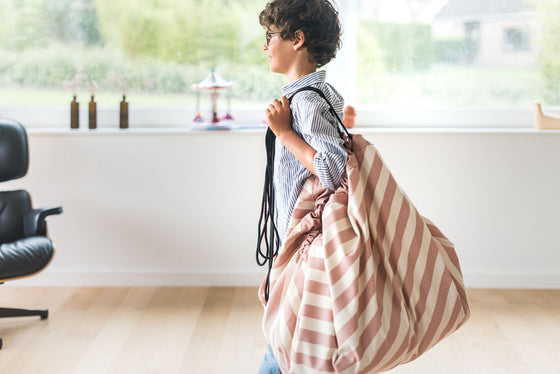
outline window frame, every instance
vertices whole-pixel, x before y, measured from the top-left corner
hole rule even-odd
[[[356,124],[360,127],[459,128],[532,128],[534,108],[466,108],[422,109],[403,108],[399,109],[356,105]],[[342,94],[351,106],[356,100],[357,23],[353,17],[359,7],[359,0],[337,1],[343,30],[342,39],[343,48],[339,52],[337,58],[328,65],[328,79]],[[189,107],[152,107],[131,105],[129,111],[129,123],[131,128],[188,128],[192,123],[196,109]],[[0,106],[0,116],[17,119],[29,128],[70,128],[70,105],[50,106]],[[264,108],[248,103],[247,107],[241,108],[232,107],[232,113],[237,123],[253,126],[262,125],[264,118]],[[118,128],[118,107],[109,107],[97,106],[98,128]],[[88,128],[87,104],[80,107],[80,128]],[[560,115],[560,107],[549,107],[544,110],[553,115]]]

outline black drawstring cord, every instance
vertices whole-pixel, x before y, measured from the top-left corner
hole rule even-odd
[[[256,261],[259,266],[267,265],[267,275],[264,290],[264,297],[267,302],[269,298],[270,282],[270,275],[274,259],[278,255],[279,245],[279,238],[277,229],[274,218],[276,210],[273,184],[274,170],[275,144],[276,137],[269,127],[266,133],[265,141],[267,157],[267,162],[265,172],[265,179],[260,216],[258,226],[258,236],[256,254]],[[352,136],[345,127],[333,106],[320,89],[308,86],[299,89],[289,98],[290,102],[297,93],[308,90],[318,93],[328,104],[330,108],[329,111],[335,116],[338,121],[337,129],[341,138],[348,144],[351,140]],[[263,252],[262,246],[263,241],[266,248]]]
[[[279,237],[274,218],[276,209],[275,204],[274,189],[273,185],[274,169],[275,142],[276,138],[273,132],[268,127],[265,139],[267,158],[267,162],[265,172],[265,179],[260,216],[258,226],[258,236],[256,254],[256,261],[259,266],[267,265],[267,275],[264,290],[264,297],[267,302],[269,297],[270,275],[274,258],[277,256],[279,247]],[[263,251],[262,247],[263,239],[265,247]]]

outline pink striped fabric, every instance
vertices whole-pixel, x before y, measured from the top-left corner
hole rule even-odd
[[[352,150],[348,152],[347,175],[340,188],[333,192],[323,188],[315,176],[307,180],[294,209],[283,248],[272,266],[269,302],[264,301],[262,285],[258,295],[266,306],[263,323],[265,335],[284,373],[375,373],[385,371],[414,359],[461,326],[470,314],[458,258],[453,245],[430,221],[421,216],[397,184],[375,148],[360,135],[353,135]]]

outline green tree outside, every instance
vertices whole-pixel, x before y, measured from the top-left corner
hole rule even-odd
[[[79,69],[83,70],[90,80],[96,80],[102,89],[116,89],[115,85],[107,80],[107,74],[112,71],[127,78],[128,88],[135,91],[182,92],[191,93],[190,86],[200,81],[214,68],[227,79],[236,81],[234,91],[237,96],[252,99],[278,92],[277,81],[269,72],[262,48],[262,31],[257,19],[258,12],[263,5],[261,1],[253,0],[240,1],[220,0],[81,0],[0,0],[0,12],[13,15],[0,25],[0,82],[4,85],[22,87],[50,87],[59,89],[63,80],[72,78]],[[252,75],[241,79],[234,74],[246,74],[254,70]]]
[[[536,0],[537,8],[540,12],[542,27],[542,50],[540,58],[541,72],[544,79],[544,87],[543,98],[548,104],[560,105],[560,2],[557,0]]]
[[[42,89],[61,89],[63,80],[72,78],[79,69],[100,84],[100,90],[116,90],[117,86],[106,79],[111,70],[127,78],[128,89],[137,92],[193,94],[190,87],[204,78],[213,67],[225,78],[234,81],[233,96],[242,101],[268,100],[278,95],[279,86],[284,82],[282,76],[270,74],[262,48],[264,37],[257,18],[266,1],[259,0],[0,0],[0,14],[10,14],[0,22],[0,84],[4,87],[36,87]],[[464,72],[464,67],[453,63],[454,54],[445,55],[441,49],[460,48],[463,41],[441,42],[433,39],[429,25],[384,23],[368,20],[360,20],[358,36],[359,57],[358,62],[359,96],[371,104],[401,95],[403,91],[397,82],[418,97],[431,97],[466,105],[482,95],[469,78],[454,83],[461,91],[450,93],[448,82],[452,79],[461,80],[459,71]],[[556,0],[538,0],[544,29],[543,51],[540,62],[540,72],[545,82],[544,95],[548,103],[560,103],[560,3]],[[509,103],[518,103],[521,91],[507,92],[520,73],[511,71],[513,80],[504,77],[507,71],[496,73],[486,68],[487,77],[500,77],[492,81],[490,94],[501,92]],[[441,61],[448,59],[445,69],[440,69]]]

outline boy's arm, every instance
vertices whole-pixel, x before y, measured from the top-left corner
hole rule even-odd
[[[317,176],[313,164],[316,153],[316,150],[301,138],[293,129],[291,125],[292,119],[289,100],[284,95],[280,101],[276,100],[266,109],[265,113],[271,130],[282,144],[312,173]]]

